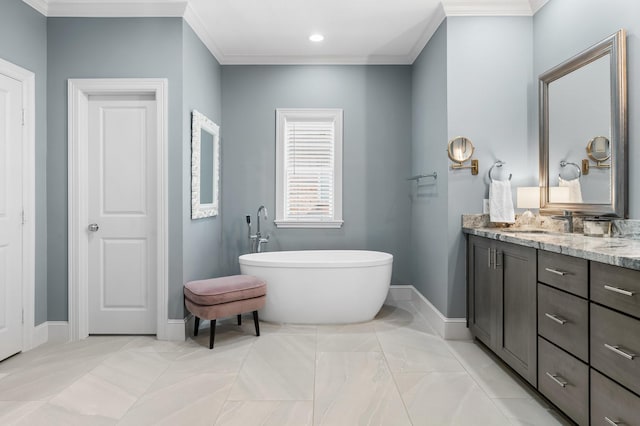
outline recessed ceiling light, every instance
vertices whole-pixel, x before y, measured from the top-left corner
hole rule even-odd
[[[324,36],[321,34],[315,33],[317,34],[312,34],[309,38],[310,41],[315,42],[320,42],[324,40]]]

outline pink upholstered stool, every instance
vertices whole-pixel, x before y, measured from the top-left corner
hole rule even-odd
[[[241,313],[253,311],[253,317],[257,336],[260,336],[257,310],[264,306],[266,297],[266,283],[258,278],[248,275],[236,275],[225,277],[188,282],[184,287],[185,303],[186,307],[195,317],[195,324],[194,335],[197,337],[200,319],[210,320],[210,350],[214,346],[216,319],[230,316],[237,315],[238,325],[241,325]]]

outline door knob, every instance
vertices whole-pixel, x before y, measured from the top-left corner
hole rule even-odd
[[[97,232],[99,229],[99,225],[95,223],[88,225],[88,230],[91,232]]]

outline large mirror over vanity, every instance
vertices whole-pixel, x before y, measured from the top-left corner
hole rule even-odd
[[[539,81],[540,157],[541,214],[551,214],[566,211],[581,215],[627,217],[627,145],[626,46],[625,31],[621,30],[541,75]],[[562,197],[555,197],[554,187],[568,187],[568,191],[557,191]]]

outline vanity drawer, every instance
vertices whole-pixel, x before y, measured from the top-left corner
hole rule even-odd
[[[640,426],[640,397],[630,392],[600,373],[592,369],[591,372],[591,425],[603,425],[610,426],[614,424],[633,426]]]
[[[592,366],[636,393],[640,393],[640,350],[640,321],[631,317],[591,303],[590,307],[591,319],[591,332],[590,357]]]
[[[591,300],[640,318],[640,271],[632,270],[620,267],[595,262],[591,262]]]
[[[588,323],[589,304],[586,300],[542,284],[538,284],[538,333],[542,336],[584,361],[588,362],[589,347],[588,338],[589,334]]]
[[[588,261],[584,259],[538,250],[538,281],[577,295],[586,298],[588,297]]]
[[[589,370],[587,365],[540,337],[538,337],[538,390],[579,425],[587,425],[589,421]]]

